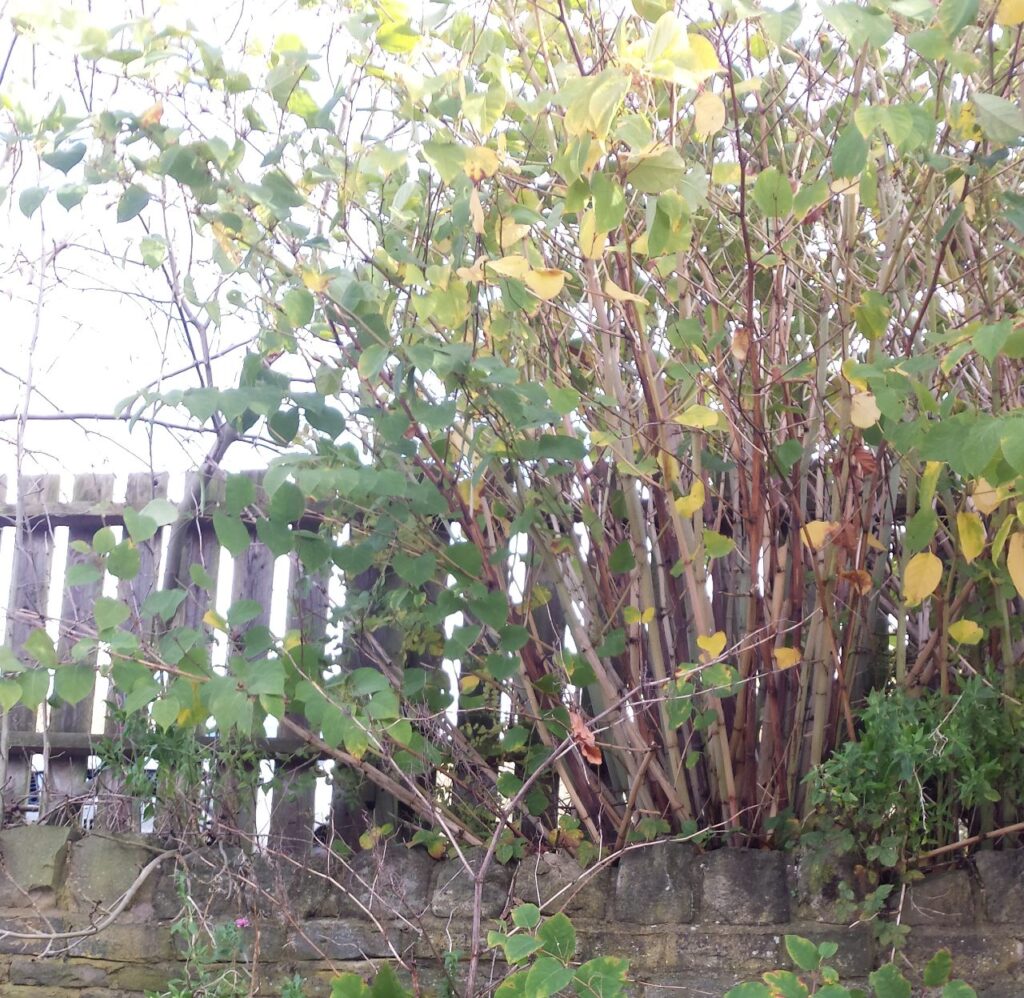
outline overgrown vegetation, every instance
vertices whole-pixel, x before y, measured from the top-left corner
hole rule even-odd
[[[102,651],[124,728],[148,758],[203,726],[243,741],[271,722],[338,763],[333,830],[352,845],[387,824],[440,853],[478,844],[502,861],[545,843],[573,851],[584,864],[637,838],[713,833],[734,844],[780,843],[795,827],[836,825],[882,868],[1022,821],[1019,684],[1024,563],[1021,286],[1021,3],[903,0],[772,10],[738,0],[679,12],[656,0],[618,11],[587,3],[410,6],[355,0],[342,6],[298,4],[315,33],[279,32],[267,50],[202,37],[171,10],[109,24],[82,12],[27,9],[14,19],[20,41],[91,82],[42,112],[5,80],[8,209],[58,232],[63,213],[88,212],[129,242],[124,264],[163,277],[200,385],[147,387],[117,410],[142,424],[174,413],[216,441],[183,507],[159,499],[78,545],[84,561],[68,585],[136,576],[141,546],[169,527],[168,586],[140,602],[101,595],[90,627],[62,659],[45,628],[3,653],[0,701],[5,713],[86,698]],[[238,559],[255,544],[296,559],[310,588],[332,575],[345,583],[323,622],[300,618],[273,634],[259,601],[239,599],[223,617],[209,605],[210,573],[187,560],[195,510],[210,512],[216,541]],[[242,436],[277,447],[261,483],[218,467]],[[212,361],[225,328],[252,330],[237,382],[217,382]],[[229,649],[223,666],[211,654],[215,634]]]

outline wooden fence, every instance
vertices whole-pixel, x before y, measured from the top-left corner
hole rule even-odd
[[[10,567],[11,579],[4,644],[18,655],[30,633],[44,626],[55,639],[58,661],[66,661],[79,639],[95,635],[93,604],[106,588],[132,610],[124,626],[143,638],[151,637],[152,623],[139,612],[146,598],[157,589],[182,588],[188,592],[175,624],[199,628],[219,589],[226,590],[227,580],[217,578],[222,556],[212,524],[217,483],[204,483],[202,508],[186,497],[199,495],[195,476],[186,481],[177,524],[161,528],[152,539],[136,544],[140,567],[132,579],[98,579],[68,586],[69,573],[90,556],[77,550],[76,541],[90,542],[103,525],[123,536],[126,509],[140,510],[155,498],[167,498],[168,475],[140,473],[127,477],[123,502],[115,500],[115,476],[90,473],[74,477],[70,501],[61,501],[59,475],[25,476],[18,484],[21,503],[8,501],[6,482],[0,477],[0,559]],[[99,740],[117,740],[121,734],[114,703],[104,701],[103,683],[77,704],[42,705],[38,712],[18,705],[7,713],[0,736],[4,821],[37,820],[53,823],[89,820],[117,830],[140,829],[143,802],[127,793],[115,766],[97,773],[95,763]],[[253,748],[276,770],[273,791],[262,795],[262,806],[269,811],[269,841],[283,848],[312,841],[316,758],[296,738],[270,737],[253,741]],[[328,614],[327,577],[308,577],[293,557],[288,570],[286,628],[301,630],[305,641],[324,641]],[[229,601],[254,600],[264,608],[256,623],[269,627],[276,566],[274,554],[254,537],[248,548],[233,561]],[[256,832],[256,791],[231,786],[231,778],[211,772],[206,780],[205,820],[230,825],[244,836]],[[212,591],[194,584],[189,573],[198,564],[216,581]],[[62,592],[58,620],[49,613],[52,592]],[[199,732],[197,742],[217,745],[216,734]],[[65,547],[67,551],[63,566],[56,564],[55,549]]]

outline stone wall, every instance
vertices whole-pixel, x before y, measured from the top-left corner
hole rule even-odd
[[[473,887],[458,861],[433,862],[424,851],[394,845],[341,862],[324,854],[299,865],[214,845],[181,858],[143,837],[74,836],[67,828],[25,827],[0,832],[0,994],[6,998],[140,998],[146,990],[163,990],[182,970],[183,939],[171,929],[186,903],[202,924],[234,926],[239,918],[243,957],[256,967],[259,995],[279,995],[281,982],[299,973],[311,998],[329,993],[329,980],[341,969],[370,974],[378,963],[400,954],[425,994],[436,993],[443,953],[468,948]],[[841,944],[835,963],[852,979],[862,979],[886,955],[876,952],[871,926],[842,924],[834,902],[835,886],[823,872],[782,853],[730,850],[701,853],[685,843],[666,842],[628,852],[615,864],[583,879],[571,856],[548,853],[491,872],[483,897],[485,930],[517,903],[536,902],[548,913],[564,908],[577,927],[579,959],[613,954],[629,958],[637,998],[703,998],[720,995],[735,982],[787,964],[782,937],[789,932]],[[1018,998],[1024,994],[1024,851],[978,853],[969,868],[937,873],[913,885],[902,898],[900,919],[912,927],[904,953],[919,967],[938,947],[951,949],[956,974],[972,982],[984,998]],[[496,979],[503,968],[487,962],[486,973]]]

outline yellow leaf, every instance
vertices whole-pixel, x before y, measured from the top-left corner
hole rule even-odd
[[[695,114],[694,127],[698,137],[705,138],[714,135],[723,127],[726,119],[726,109],[721,97],[710,91],[703,91],[694,102],[694,110]]]
[[[805,523],[801,531],[801,538],[804,544],[813,550],[821,550],[829,540],[834,532],[839,529],[839,523],[832,521],[815,520]]]
[[[722,417],[720,412],[700,404],[691,406],[678,415],[674,417],[674,421],[682,425],[702,429],[716,428],[720,425]]]
[[[520,280],[524,279],[530,268],[527,259],[521,255],[511,255],[497,260],[488,261],[487,266],[501,276]]]
[[[972,563],[983,551],[986,541],[986,533],[983,521],[977,513],[961,512],[956,516],[961,552],[968,563]]]
[[[917,606],[934,592],[941,580],[943,568],[941,560],[930,552],[920,552],[907,563],[904,573],[903,584],[903,592],[904,600],[908,607]]]
[[[877,422],[881,414],[873,394],[869,392],[855,392],[851,398],[851,423],[859,428],[869,428]]]
[[[498,170],[500,165],[497,154],[492,150],[483,146],[475,146],[467,151],[463,167],[470,180],[477,183],[484,178],[493,176]]]
[[[843,362],[841,369],[843,377],[852,387],[858,391],[866,392],[868,388],[867,382],[863,379],[853,374],[853,370],[857,366],[857,362],[851,359],[849,359]]]
[[[146,110],[140,118],[140,126],[143,128],[151,127],[159,123],[162,117],[164,110],[162,102],[157,102]]]
[[[606,278],[604,285],[604,293],[610,298],[619,302],[631,301],[641,303],[646,303],[646,300],[641,296],[625,290],[619,286],[609,278]]]
[[[483,235],[485,231],[485,219],[477,187],[473,187],[471,191],[469,204],[472,227],[475,234],[479,235]]]
[[[674,503],[676,511],[682,516],[691,517],[704,507],[705,499],[705,487],[701,480],[697,479],[687,496],[677,498]]]
[[[775,660],[776,668],[781,671],[788,669],[798,664],[802,658],[802,650],[798,648],[784,647],[774,648],[772,653]]]
[[[525,285],[539,298],[546,301],[555,298],[563,289],[566,273],[558,268],[543,268],[529,271],[525,277]]]
[[[950,625],[949,634],[957,643],[975,645],[979,643],[984,636],[984,631],[975,621],[967,619],[961,619]]]
[[[529,231],[529,226],[515,222],[513,219],[506,217],[501,220],[499,235],[499,243],[503,253],[524,237]]]
[[[839,577],[850,583],[852,589],[858,594],[863,596],[870,594],[872,587],[872,579],[869,573],[862,569],[841,572]]]
[[[327,275],[318,272],[312,269],[303,268],[301,272],[301,278],[304,285],[307,289],[315,293],[321,293],[325,291],[330,279]]]
[[[1024,23],[1024,0],[1001,0],[996,14],[995,21],[997,25],[1009,27],[1015,26]]]
[[[467,283],[475,283],[485,281],[485,276],[483,266],[486,261],[483,257],[476,259],[472,267],[458,267],[455,274],[463,281]]]
[[[227,623],[222,616],[213,609],[206,611],[202,619],[203,623],[213,629],[225,632],[228,630]]]
[[[718,657],[724,649],[726,644],[726,636],[723,631],[719,631],[711,635],[697,637],[697,644],[704,654],[706,662]]]
[[[727,161],[713,164],[711,177],[713,183],[723,185],[738,184],[742,176],[739,163]]]
[[[1024,597],[1024,533],[1016,532],[1011,537],[1008,544],[1006,565],[1012,581],[1019,595]]]
[[[459,689],[461,693],[466,694],[470,693],[478,687],[480,683],[480,679],[478,675],[468,674],[460,677],[459,682]]]
[[[972,492],[972,498],[975,506],[983,515],[989,515],[1004,501],[1009,492],[1003,487],[995,488],[983,478],[979,478],[975,483]]]
[[[750,331],[748,327],[744,325],[738,325],[733,331],[730,347],[730,351],[735,359],[742,364],[746,359],[749,351],[750,341]]]
[[[585,213],[580,223],[578,239],[581,252],[586,259],[597,259],[602,256],[606,233],[598,231],[596,227],[596,215],[591,209]]]

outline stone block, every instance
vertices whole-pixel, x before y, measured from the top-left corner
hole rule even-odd
[[[310,920],[288,932],[282,953],[283,959],[341,961],[364,960],[393,956],[392,947],[400,953],[411,943],[411,935],[389,925],[383,934],[373,923],[356,920],[324,919]]]
[[[714,975],[698,972],[694,973],[653,975],[652,979],[644,980],[641,986],[642,998],[706,998],[723,995],[732,987],[742,982],[742,978],[732,976]]]
[[[616,879],[614,913],[619,921],[645,925],[659,923],[688,923],[693,921],[696,908],[696,885],[699,875],[697,852],[691,844],[682,842],[664,842],[626,852],[620,859]]]
[[[153,914],[157,920],[176,920],[184,906],[179,892],[178,879],[179,873],[183,879],[183,887],[192,905],[205,917],[250,915],[257,892],[252,891],[253,869],[251,857],[239,848],[231,846],[212,846],[190,852],[185,858],[163,864],[153,895]],[[275,904],[268,896],[262,906],[267,910],[280,909],[280,900]]]
[[[86,836],[72,843],[68,858],[66,880],[66,890],[71,906],[85,910],[108,909],[134,884],[144,867],[154,859],[161,850],[153,848],[146,838],[124,836],[116,838],[100,834]],[[159,868],[154,870],[133,897],[132,904],[152,900]],[[172,865],[168,859],[164,865]]]
[[[743,925],[772,924],[787,922],[790,916],[789,891],[786,873],[786,857],[781,852],[735,849],[721,849],[704,856],[701,865],[703,870],[701,920],[707,922]]]
[[[865,922],[847,926],[822,926],[816,923],[786,925],[784,934],[795,934],[808,939],[817,945],[826,942],[835,942],[839,947],[836,955],[827,961],[829,965],[837,969],[844,980],[865,978],[875,966],[876,957],[873,927]],[[791,962],[785,953],[782,968],[790,968]]]
[[[45,934],[66,931],[68,926],[62,917],[55,916],[29,917],[0,917],[0,954],[19,954],[38,955],[51,945]],[[39,933],[41,938],[31,938],[31,933]]]
[[[401,917],[416,920],[428,909],[431,899],[431,884],[434,873],[439,864],[422,849],[408,849],[398,844],[389,844],[384,848],[358,853],[348,861],[347,868],[341,880],[342,891],[332,885],[332,892],[340,895],[337,899],[341,913],[364,917],[384,918]]]
[[[69,842],[73,832],[72,828],[32,825],[0,830],[0,908],[13,908],[39,906],[48,907],[52,905],[55,893],[60,885],[64,872]]]
[[[608,901],[614,889],[612,870],[605,868],[594,871],[583,870],[570,854],[562,852],[537,853],[521,863],[516,874],[515,887],[517,896],[526,902],[538,905],[545,914],[563,911],[570,916],[598,920],[605,917]]]
[[[667,940],[667,951],[664,968],[681,971],[706,973],[712,976],[737,975],[741,980],[751,979],[766,970],[777,969],[785,965],[782,936],[777,930],[749,927],[741,928],[729,927],[709,928],[702,925],[693,925],[682,929]]]
[[[600,957],[613,956],[628,959],[630,966],[630,975],[673,967],[673,946],[675,935],[666,933],[664,927],[648,929],[632,926],[625,928],[578,926],[577,931],[577,957],[581,962]]]
[[[975,921],[975,909],[973,891],[969,875],[966,870],[953,870],[927,876],[922,880],[915,882],[908,888],[901,914],[901,923],[912,926],[926,925],[961,926],[972,926]]]
[[[170,961],[174,956],[171,930],[169,926],[128,923],[117,921],[97,933],[68,941],[69,954],[78,958],[124,962],[126,957],[149,961]],[[81,924],[67,928],[85,928]]]
[[[440,918],[471,918],[474,906],[474,881],[459,858],[441,861],[437,866],[431,903],[431,913]],[[492,862],[487,872],[482,893],[481,913],[484,918],[495,918],[500,916],[508,903],[513,872],[511,868]],[[483,850],[473,849],[464,853],[472,869],[478,869],[483,856]]]
[[[804,920],[812,920],[827,924],[849,924],[852,916],[848,904],[840,899],[840,885],[845,881],[852,888],[855,884],[854,869],[855,863],[851,857],[823,855],[818,851],[799,848],[791,853],[787,865],[787,877],[790,888],[792,917]]]
[[[13,959],[9,973],[9,983],[16,984],[59,987],[77,991],[89,986],[101,986],[109,983],[109,971],[119,965],[115,964],[103,964],[74,959],[56,958],[37,958],[25,956],[20,956]]]
[[[902,952],[912,966],[923,967],[939,949],[947,948],[953,956],[953,975],[975,985],[990,983],[1001,984],[1011,979],[1024,977],[1024,945],[1019,938],[1000,935],[984,929],[962,931],[956,928],[942,929],[919,926],[910,931]],[[1024,994],[1024,986],[1016,994]]]
[[[242,891],[233,899],[222,889],[220,906],[224,912],[239,904],[251,911],[280,918],[300,920],[342,914],[337,898],[346,869],[340,857],[323,850],[305,857],[300,864],[285,858],[256,855],[247,858],[240,856],[234,864],[236,879],[241,879]]]
[[[997,923],[1019,923],[1024,909],[1024,849],[1000,851],[981,851],[974,856],[974,863],[981,887],[984,910],[989,921]]]

